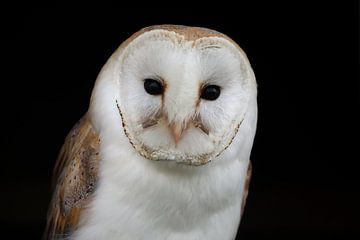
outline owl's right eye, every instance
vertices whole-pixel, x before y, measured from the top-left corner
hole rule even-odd
[[[163,87],[162,83],[156,80],[152,79],[145,79],[144,82],[144,88],[147,93],[151,95],[158,95],[163,93]]]

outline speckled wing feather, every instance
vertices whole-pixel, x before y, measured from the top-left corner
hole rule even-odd
[[[252,172],[252,166],[251,162],[249,162],[245,184],[243,192],[243,196],[241,210],[241,215],[243,215],[244,210],[248,194],[249,188]]]
[[[68,135],[58,157],[54,170],[54,177],[53,181],[54,187],[53,197],[51,203],[48,214],[47,224],[43,238],[47,240],[58,239],[67,239],[77,227],[80,216],[89,201],[89,199],[94,190],[97,181],[99,158],[99,146],[100,140],[98,135],[94,129],[87,115],[85,115],[73,128]]]

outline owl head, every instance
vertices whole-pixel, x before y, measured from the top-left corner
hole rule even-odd
[[[218,32],[203,28],[168,25],[162,25],[145,28],[136,33],[123,43],[114,53],[103,68],[98,78],[91,98],[90,111],[95,126],[100,133],[109,134],[115,139],[126,139],[126,144],[130,144],[132,150],[149,160],[163,160],[194,165],[202,165],[220,156],[233,144],[237,145],[235,153],[241,150],[241,145],[251,145],[254,137],[256,121],[256,82],[252,69],[246,56],[239,46],[226,36]]]

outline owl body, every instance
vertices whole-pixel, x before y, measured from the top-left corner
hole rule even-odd
[[[147,161],[139,165],[136,161],[117,167],[118,157],[124,155],[119,151],[114,150],[113,158],[106,163],[100,175],[112,176],[99,181],[99,187],[95,194],[91,208],[84,216],[83,226],[76,231],[73,239],[206,239],[234,239],[238,228],[241,213],[242,197],[248,162],[241,163],[239,159],[226,163],[224,162],[199,168],[191,169],[184,165],[181,169],[168,163],[160,162],[154,165]],[[139,157],[130,153],[129,157],[143,161]]]
[[[92,95],[89,110],[79,125],[74,128],[67,138],[55,169],[56,185],[50,208],[45,238],[50,239],[199,239],[235,239],[247,193],[249,174],[249,159],[256,128],[257,114],[256,91],[256,81],[248,60],[240,48],[226,36],[208,29],[168,25],[144,28],[122,44],[109,59],[98,76]]]

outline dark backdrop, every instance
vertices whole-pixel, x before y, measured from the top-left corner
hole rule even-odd
[[[275,5],[271,4],[247,6],[240,4],[229,9],[128,9],[118,8],[90,10],[42,9],[15,10],[3,16],[6,27],[2,54],[6,62],[1,84],[2,139],[1,168],[1,226],[5,228],[1,233],[11,238],[39,239],[45,223],[46,212],[50,197],[50,182],[52,169],[59,150],[67,133],[77,120],[86,112],[93,84],[102,66],[119,44],[136,31],[145,26],[167,23],[207,27],[223,32],[238,42],[247,54],[257,77],[259,113],[258,129],[252,154],[253,176],[247,205],[240,228],[240,239],[301,239],[315,237],[322,239],[345,239],[354,234],[359,234],[360,223],[359,210],[360,197],[358,179],[359,118],[359,92],[358,63],[359,45],[358,6],[323,5],[317,6],[310,4]]]

